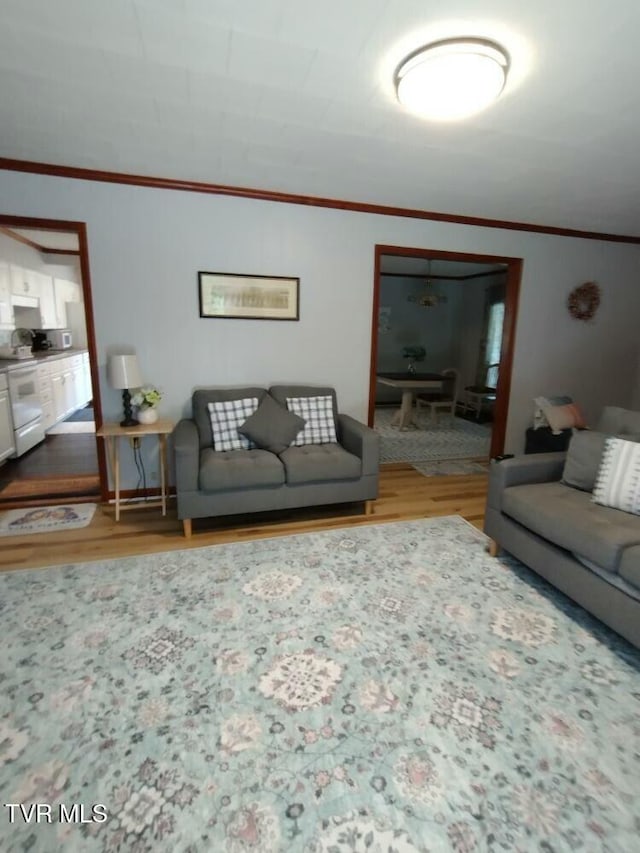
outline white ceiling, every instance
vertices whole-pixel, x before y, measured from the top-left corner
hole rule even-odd
[[[640,111],[638,107],[640,4],[637,0],[586,3],[580,0],[337,0],[79,0],[0,0],[0,156],[59,164],[273,190],[459,214],[625,234],[640,234]],[[461,123],[429,124],[401,111],[390,88],[393,70],[406,53],[430,40],[458,34],[490,37],[502,43],[512,55],[511,75],[502,98],[485,113]]]

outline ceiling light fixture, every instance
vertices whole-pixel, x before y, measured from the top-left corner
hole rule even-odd
[[[411,294],[407,297],[408,301],[418,303],[420,306],[430,308],[447,302],[447,296],[441,293],[433,283],[431,275],[431,260],[428,260],[427,273],[425,278],[424,285],[420,293],[416,294]]]
[[[434,42],[415,51],[402,61],[395,74],[395,83],[398,100],[409,110],[425,118],[437,120],[455,120],[469,116],[485,108],[500,95],[504,87],[509,69],[509,56],[501,46],[489,40],[476,38],[451,38]]]

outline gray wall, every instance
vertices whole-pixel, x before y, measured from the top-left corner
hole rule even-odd
[[[457,362],[456,332],[462,299],[461,289],[444,282],[437,282],[437,289],[447,296],[447,302],[428,308],[408,300],[410,295],[419,295],[424,288],[419,281],[398,276],[383,276],[380,283],[380,305],[389,309],[390,320],[386,331],[381,330],[378,337],[378,372],[397,372],[406,370],[408,362],[401,354],[405,346],[423,346],[426,351],[425,361],[417,364],[417,371],[438,372],[447,367],[455,367]],[[382,402],[399,399],[399,394],[392,389],[378,385],[375,400]]]
[[[107,350],[121,345],[135,346],[146,381],[157,383],[164,391],[162,415],[176,419],[189,412],[191,390],[198,385],[272,384],[283,380],[335,384],[342,410],[365,419],[368,405],[374,253],[375,244],[523,257],[524,263],[506,447],[511,452],[522,449],[525,429],[530,423],[533,397],[559,387],[573,394],[592,422],[605,404],[629,405],[637,382],[640,250],[637,246],[226,197],[107,184],[3,171],[0,175],[2,213],[85,221],[87,225],[104,417],[118,418],[121,398],[103,379]],[[301,317],[299,323],[198,318],[197,270],[301,276]],[[604,293],[601,308],[593,323],[578,323],[566,313],[566,296],[574,286],[588,280],[598,280]],[[122,486],[136,485],[135,469],[130,462]]]
[[[423,345],[427,354],[419,369],[427,371],[437,371],[452,365],[456,354],[454,340],[461,300],[459,290],[437,283],[438,290],[447,295],[447,302],[428,308],[408,300],[409,295],[419,295],[422,289],[420,283],[407,278],[386,276],[381,279],[380,292],[380,305],[390,308],[390,330],[380,334],[378,344],[378,367],[380,371],[405,371],[408,363],[401,355],[404,346]]]

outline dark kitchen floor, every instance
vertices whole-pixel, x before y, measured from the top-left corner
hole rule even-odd
[[[99,478],[95,434],[73,434],[68,435],[48,435],[44,442],[17,459],[8,461],[0,467],[0,505],[56,498],[99,496]]]

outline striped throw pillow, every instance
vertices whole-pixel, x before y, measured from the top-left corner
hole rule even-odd
[[[305,420],[305,425],[293,442],[293,446],[300,446],[314,444],[337,443],[337,438],[333,410],[333,401],[331,396],[303,397],[286,397],[287,409]]]
[[[237,400],[210,402],[208,407],[215,451],[223,451],[243,449],[252,449],[256,446],[250,439],[239,433],[238,428],[258,409],[258,398],[243,398]]]
[[[616,438],[607,438],[592,497],[595,503],[627,512],[640,515],[640,446],[637,442]]]

